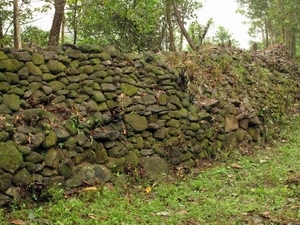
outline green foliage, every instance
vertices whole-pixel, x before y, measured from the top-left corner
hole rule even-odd
[[[159,33],[161,29],[161,16],[163,13],[162,2],[154,0],[143,1],[139,0],[135,1],[100,1],[86,1],[78,1],[77,6],[73,0],[68,2],[69,9],[67,13],[67,25],[71,28],[70,31],[74,33],[74,31],[78,32],[79,43],[92,43],[103,45],[114,44],[122,49],[133,50],[148,49],[157,46],[159,41]]]
[[[262,35],[262,42],[266,48],[267,47],[274,44],[278,42],[285,43],[290,56],[294,56],[296,52],[296,43],[299,36],[300,18],[299,14],[300,6],[300,1],[280,0],[238,0],[238,3],[240,3],[240,8],[239,12],[247,16],[251,21],[251,27],[248,33],[254,37],[258,34]]]
[[[201,37],[204,27],[197,21],[195,21],[191,23],[188,29],[188,31],[192,39],[195,43],[199,42],[199,37]]]
[[[23,31],[22,33],[23,43],[29,46],[40,46],[42,47],[47,45],[48,43],[49,32],[42,30],[35,26],[26,26]]]
[[[167,29],[165,1],[151,0],[144,1],[142,0],[134,0],[128,1],[124,0],[114,1],[101,0],[103,1],[89,0],[70,0],[67,2],[66,17],[66,24],[73,39],[77,44],[88,43],[92,43],[104,46],[109,45],[115,45],[116,47],[126,51],[140,51],[164,49],[168,49],[167,45],[169,44]],[[196,1],[179,0],[177,5],[182,17],[184,21],[196,18],[196,11],[202,4]],[[172,23],[174,23],[174,37],[179,31],[174,18],[172,18]]]
[[[8,0],[0,0],[0,20],[2,24],[1,30],[2,28],[3,37],[0,37],[0,45],[5,46],[12,46],[13,44],[13,2],[12,0],[6,1]],[[35,7],[31,5],[31,1],[27,0],[22,0],[24,1],[19,1],[20,15],[21,26],[28,23],[33,20],[34,13],[38,11],[43,12],[37,8],[33,8]],[[25,28],[25,32],[29,32],[25,38],[27,43],[28,38],[34,39],[38,38],[33,36],[37,34],[37,33],[31,33],[32,37],[29,37],[28,34],[33,31],[33,27],[30,26],[30,28]],[[39,37],[43,36],[45,32],[41,32],[38,36]]]
[[[239,45],[238,44],[238,42],[232,38],[232,34],[228,33],[230,32],[222,26],[218,26],[218,28],[215,34],[212,38],[213,43],[223,45],[227,44],[231,44],[235,46]]]

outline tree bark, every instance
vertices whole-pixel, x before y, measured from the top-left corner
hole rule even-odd
[[[174,52],[176,51],[175,40],[174,41],[173,24],[171,18],[171,3],[170,1],[172,0],[165,0],[166,8],[166,16],[168,27],[169,50]]]
[[[21,37],[21,33],[19,17],[19,9],[18,0],[14,0],[13,4],[14,18],[14,47],[18,50],[20,50],[22,48]]]
[[[1,16],[0,18],[0,47],[3,47],[3,42],[2,44],[3,36],[4,36],[3,33],[3,22]]]
[[[62,46],[65,42],[65,16],[63,13],[63,17],[61,27],[61,44]]]
[[[188,43],[192,49],[192,50],[196,51],[197,49],[197,47],[193,40],[191,38],[184,26],[184,24],[182,20],[181,16],[177,8],[177,6],[175,0],[172,0],[172,3],[176,20],[179,26],[182,33],[186,39]]]
[[[73,29],[74,35],[73,44],[76,45],[77,41],[78,30],[77,28],[78,24],[77,26],[77,21],[78,5],[78,0],[75,0],[74,6],[73,19],[72,23],[73,25]]]
[[[61,27],[64,14],[64,9],[66,2],[66,0],[54,0],[55,13],[54,14],[52,25],[50,32],[48,45],[51,46],[58,46],[59,42],[60,29]]]
[[[201,45],[202,45],[205,38],[209,29],[211,24],[212,24],[212,19],[209,19],[202,33],[200,34],[199,39],[199,43],[197,47],[198,51]]]

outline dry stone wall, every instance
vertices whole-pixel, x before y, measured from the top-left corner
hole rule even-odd
[[[112,47],[102,49],[97,46],[85,45],[77,49],[48,48],[43,50],[31,49],[26,51],[16,52],[10,49],[0,49],[0,206],[20,196],[20,188],[38,188],[56,183],[60,183],[67,187],[76,187],[97,182],[112,181],[114,172],[129,172],[140,167],[151,179],[158,179],[164,174],[168,174],[171,165],[181,165],[188,169],[196,165],[198,159],[210,157],[225,151],[227,152],[241,145],[249,145],[261,142],[264,127],[260,118],[254,111],[248,98],[240,99],[211,98],[203,96],[195,105],[190,93],[186,90],[187,86],[184,74],[175,71],[153,53],[149,52],[143,54],[129,53],[122,54]]]

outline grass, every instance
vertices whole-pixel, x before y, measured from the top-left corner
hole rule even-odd
[[[16,209],[12,207],[9,211],[5,209],[0,210],[0,218],[1,224],[55,224],[59,225],[118,224],[124,225],[145,224],[184,224],[188,225],[209,224],[285,224],[292,225],[300,223],[300,130],[298,126],[300,118],[296,116],[284,129],[281,135],[282,139],[276,142],[270,147],[255,151],[254,155],[242,156],[238,152],[234,152],[227,161],[219,162],[205,170],[195,169],[190,175],[182,176],[176,179],[168,178],[164,181],[152,184],[150,180],[132,184],[130,178],[120,175],[119,180],[126,180],[115,186],[107,184],[95,186],[90,190],[83,189],[72,197],[70,193],[67,198],[63,198],[63,190],[56,188],[49,190],[53,197],[49,203],[32,205],[25,204]]]

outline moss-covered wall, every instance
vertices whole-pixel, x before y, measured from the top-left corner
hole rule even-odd
[[[129,53],[123,54],[111,47],[104,49],[90,45],[80,46],[80,50],[55,48],[50,48],[46,50],[30,49],[26,51],[16,52],[10,49],[0,49],[0,206],[18,197],[18,187],[46,186],[55,183],[60,183],[68,187],[77,187],[85,183],[104,182],[111,180],[114,172],[129,172],[141,167],[147,175],[154,179],[168,173],[171,165],[180,165],[188,169],[196,165],[198,159],[211,157],[223,152],[227,152],[239,146],[249,146],[263,141],[264,125],[258,112],[253,107],[248,97],[238,98],[227,98],[221,95],[211,98],[207,93],[196,100],[187,89],[187,78],[184,73],[175,71],[156,55],[150,52],[142,54]],[[229,81],[225,84],[231,87],[235,85]]]

